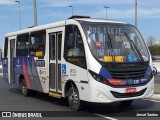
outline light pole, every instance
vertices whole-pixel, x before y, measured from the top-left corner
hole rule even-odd
[[[135,25],[137,28],[137,0],[135,0]]]
[[[73,6],[68,6],[72,8],[72,17],[73,15]]]
[[[21,12],[20,5],[20,1],[14,1],[19,4],[19,19],[20,31],[21,29]]]
[[[36,4],[36,0],[34,0],[34,26],[37,26],[37,9]]]
[[[107,9],[111,7],[104,6],[104,7],[106,10],[106,20],[107,18]]]

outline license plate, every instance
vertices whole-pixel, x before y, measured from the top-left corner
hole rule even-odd
[[[136,88],[126,88],[125,91],[125,93],[135,93],[136,92]]]

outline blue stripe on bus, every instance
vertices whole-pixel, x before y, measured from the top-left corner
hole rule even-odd
[[[24,59],[24,63],[26,67],[27,73],[28,78],[29,76],[29,81],[31,85],[31,89],[36,90],[42,92],[43,92],[43,91],[40,79],[38,73],[37,69],[35,68],[37,68],[36,63],[33,57],[18,57],[14,58],[14,65],[15,79],[15,83],[18,87],[19,83],[19,76],[20,74],[24,75],[23,66],[23,61]],[[7,69],[8,71],[8,66]]]
[[[103,67],[101,67],[99,74],[105,78],[109,78],[107,79],[111,78],[112,78],[112,77],[108,71]]]
[[[153,72],[152,71],[150,64],[145,73],[145,74],[144,78],[147,79],[148,79],[149,75]]]
[[[3,80],[8,83],[8,58],[2,58],[2,62],[3,76]]]

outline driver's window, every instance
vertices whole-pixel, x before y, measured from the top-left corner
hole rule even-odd
[[[78,27],[75,25],[67,25],[65,29],[65,51],[64,56],[67,61],[77,65],[81,67],[86,68],[86,64],[85,55],[84,47],[82,37]]]

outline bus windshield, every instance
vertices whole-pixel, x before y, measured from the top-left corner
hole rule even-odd
[[[138,62],[149,61],[149,54],[146,46],[140,34],[136,28],[130,25],[118,24],[101,24],[95,23],[83,24],[82,22],[82,27],[86,35],[87,41],[89,45],[90,49],[92,53],[95,58],[102,62]]]

